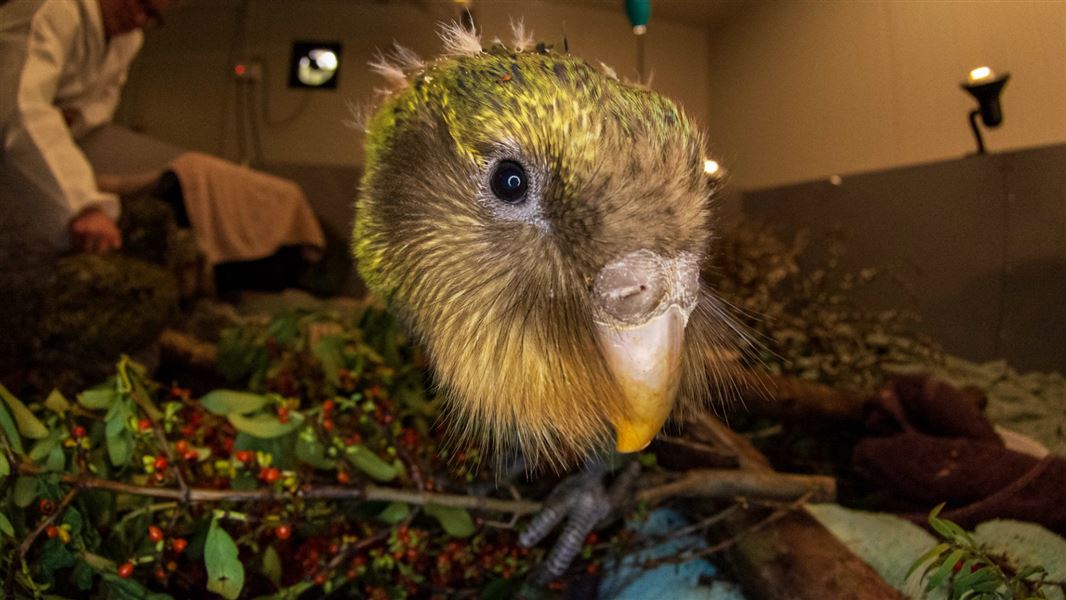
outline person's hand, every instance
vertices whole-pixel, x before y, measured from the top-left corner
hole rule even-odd
[[[71,220],[69,228],[71,247],[75,252],[84,252],[100,254],[121,248],[122,240],[121,233],[116,224],[111,218],[99,209],[95,208],[88,208]]]

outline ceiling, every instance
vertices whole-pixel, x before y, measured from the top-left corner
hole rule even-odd
[[[751,5],[753,0],[652,0],[652,25],[658,18],[708,28],[715,28],[726,22],[743,9]],[[547,0],[556,3],[576,4],[616,11],[623,10],[624,0]]]

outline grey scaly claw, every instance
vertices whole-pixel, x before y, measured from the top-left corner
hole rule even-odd
[[[567,521],[546,559],[538,566],[533,575],[534,582],[542,586],[565,573],[581,549],[589,533],[620,513],[620,506],[625,502],[635,477],[635,473],[639,474],[639,464],[634,462],[628,465],[616,479],[609,493],[603,483],[604,469],[600,466],[588,472],[573,476],[563,481],[546,501],[545,506],[534,518],[519,538],[520,546],[533,547],[547,536],[565,517]]]

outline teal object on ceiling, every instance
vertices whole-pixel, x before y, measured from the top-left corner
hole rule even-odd
[[[633,28],[641,27],[646,27],[650,19],[651,11],[651,0],[625,0],[625,5],[626,13]]]

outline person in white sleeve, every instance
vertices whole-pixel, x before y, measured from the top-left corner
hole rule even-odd
[[[120,248],[123,239],[117,224],[120,207],[118,196],[100,188],[89,163],[75,141],[91,130],[112,120],[130,64],[142,46],[143,29],[157,19],[175,0],[0,0],[0,204],[0,247],[14,245],[57,254],[69,251],[101,253]]]

